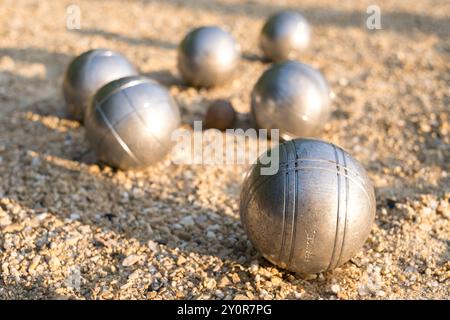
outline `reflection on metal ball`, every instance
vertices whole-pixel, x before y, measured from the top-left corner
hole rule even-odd
[[[67,106],[67,110],[68,116],[76,120],[83,120],[85,111],[89,105],[90,101],[97,90],[104,85],[112,81],[123,77],[137,75],[138,71],[123,55],[109,50],[99,49],[95,49],[86,52],[73,59],[66,71],[63,84],[63,91]]]
[[[331,91],[325,79],[320,72],[304,64],[292,61],[287,61],[274,64],[271,68],[264,72],[257,82],[252,92],[251,103],[252,115],[258,127],[266,129],[280,129],[280,137],[286,140],[299,137],[314,137],[319,133],[328,119],[331,113]]]
[[[240,59],[241,54],[239,46],[231,35],[218,27],[212,26],[210,27],[202,27],[195,29],[186,35],[180,44],[178,50],[178,68],[181,75],[186,82],[190,85],[198,87],[211,87],[223,84],[232,78]]]
[[[86,137],[92,147],[102,161],[114,167],[125,169],[141,169],[159,161],[169,152],[172,146],[171,135],[174,130],[178,128],[180,121],[179,109],[167,89],[150,79],[140,76],[127,77],[112,81],[100,89],[95,95],[86,113],[85,118]]]
[[[278,145],[280,170],[274,175],[260,175],[261,163],[255,164],[245,179],[241,194],[240,211],[242,223],[252,243],[262,255],[277,266],[299,273],[317,273],[336,268],[352,258],[361,248],[368,237],[375,217],[376,204],[373,187],[363,167],[345,151],[335,145],[320,140],[308,139],[295,139]]]
[[[311,35],[311,29],[309,24],[305,18],[299,13],[295,11],[283,11],[269,17],[269,18],[263,27],[260,37],[260,47],[267,58],[274,61],[278,61],[295,58],[295,55],[307,48],[309,44]]]

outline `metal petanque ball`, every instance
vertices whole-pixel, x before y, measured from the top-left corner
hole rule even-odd
[[[298,273],[316,273],[334,269],[352,258],[361,248],[368,237],[374,220],[376,207],[374,189],[363,167],[345,151],[335,145],[320,140],[308,139],[296,139],[279,144],[279,171],[273,175],[260,175],[261,161],[254,165],[245,179],[241,193],[240,210],[241,219],[248,236],[255,247],[267,259],[279,267]]]
[[[231,79],[239,62],[241,54],[240,48],[238,44],[229,33],[215,26],[197,28],[187,34],[180,44],[178,50],[178,69],[183,79],[190,85],[201,87],[211,87],[221,85]]]
[[[307,48],[310,42],[311,32],[310,26],[306,19],[299,13],[295,11],[283,11],[269,17],[262,30],[260,36],[260,47],[266,57],[271,60],[276,61],[291,59],[298,53]]]
[[[121,54],[109,50],[101,49],[96,49],[85,52],[74,59],[69,65],[66,71],[63,86],[63,91],[67,106],[68,116],[79,121],[83,120],[85,111],[89,104],[92,97],[99,88],[113,80],[128,76],[138,75],[138,72],[128,59]]]
[[[251,103],[251,109],[253,118],[259,128],[269,129],[280,129],[280,137],[286,140],[301,137],[314,137],[319,133],[328,119],[331,113],[331,91],[325,79],[320,72],[307,65],[298,62],[290,61],[286,61],[275,64],[270,68],[264,72],[257,82],[252,92]]]
[[[112,166],[122,169],[141,169],[159,161],[169,152],[173,144],[171,140],[171,133],[178,128],[180,121],[179,109],[167,89],[150,79],[140,76],[133,76],[115,80],[102,87],[94,96],[85,116],[86,139],[102,161]]]

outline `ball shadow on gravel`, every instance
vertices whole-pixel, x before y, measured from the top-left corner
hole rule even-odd
[[[194,10],[199,10],[218,14],[231,16],[244,14],[254,18],[263,19],[269,15],[278,11],[290,9],[300,11],[314,25],[328,25],[337,26],[342,28],[359,27],[366,29],[366,20],[368,16],[365,10],[357,11],[339,10],[328,7],[299,6],[286,6],[275,2],[269,3],[262,3],[254,1],[247,1],[227,3],[225,2],[213,2],[209,0],[166,0],[165,3],[175,6],[180,6],[187,7]],[[392,12],[383,10],[382,13],[383,29],[391,30],[409,35],[413,35],[418,31],[430,34],[434,34],[443,40],[450,36],[450,17],[434,17],[423,14],[418,14],[400,11],[394,11]],[[159,1],[151,0],[143,0],[144,3],[153,3]]]
[[[41,115],[46,116],[53,115],[60,118],[65,118],[65,103],[62,96],[62,90],[60,84],[63,73],[71,57],[63,53],[49,52],[45,50],[37,48],[0,48],[0,57],[9,57],[14,65],[13,70],[19,69],[26,70],[22,72],[29,72],[29,69],[35,69],[44,66],[44,76],[24,76],[20,74],[12,72],[0,72],[1,77],[8,80],[8,89],[5,99],[7,105],[9,101],[20,100],[20,104],[15,103],[11,105],[12,111],[25,110],[29,110]],[[16,97],[20,94],[21,98]]]
[[[2,154],[3,162],[14,174],[14,181],[3,196],[15,198],[22,206],[37,210],[48,210],[62,219],[67,219],[74,210],[80,214],[82,222],[95,228],[106,228],[124,236],[138,239],[144,245],[150,240],[174,248],[180,248],[185,251],[193,251],[205,255],[217,256],[223,259],[240,260],[245,263],[243,257],[250,262],[251,258],[245,253],[248,249],[245,236],[237,218],[222,212],[218,212],[204,204],[194,201],[196,190],[193,186],[193,178],[186,178],[182,173],[190,168],[171,164],[167,168],[163,163],[148,169],[143,178],[134,179],[131,186],[126,187],[118,182],[116,178],[125,174],[107,167],[95,165],[93,169],[89,166],[96,160],[80,162],[79,158],[89,149],[84,139],[84,130],[78,126],[72,127],[73,122],[53,116],[45,116],[34,113],[32,106],[28,111],[16,112],[12,122],[1,121],[9,133],[9,141],[5,141],[6,155]],[[180,172],[179,187],[162,194],[153,187],[152,176],[164,174],[167,170]],[[29,183],[33,184],[34,179],[28,177],[45,177],[45,183],[38,193]],[[212,242],[206,235],[212,224],[215,234],[222,234],[224,240]],[[22,166],[19,171],[14,162],[20,159]],[[193,215],[193,223],[188,219],[182,219]],[[69,188],[70,197],[63,197]],[[90,170],[96,170],[92,175]],[[164,185],[159,186],[164,189]]]
[[[11,173],[10,185],[5,186],[2,197],[13,199],[23,208],[31,208],[36,214],[48,212],[61,221],[67,221],[74,214],[79,216],[79,223],[90,227],[91,231],[98,230],[108,233],[112,232],[122,239],[136,239],[141,245],[146,246],[152,243],[161,247],[165,256],[169,253],[177,255],[202,257],[206,261],[219,259],[223,265],[222,270],[214,271],[212,267],[203,270],[218,283],[224,274],[224,270],[234,270],[240,274],[242,279],[248,279],[247,273],[239,268],[249,268],[252,260],[258,259],[258,254],[248,243],[244,232],[237,217],[210,207],[206,204],[195,200],[196,191],[191,178],[183,177],[183,172],[190,169],[163,165],[148,170],[142,178],[131,178],[131,184],[120,182],[120,176],[125,176],[121,171],[115,172],[108,167],[88,166],[71,159],[67,160],[64,155],[67,150],[65,134],[39,123],[24,119],[17,124],[26,132],[32,132],[37,135],[49,137],[48,144],[37,144],[37,139],[28,139],[20,142],[11,140],[6,147],[7,152],[2,153],[4,169]],[[164,175],[167,170],[176,171],[180,174],[180,180],[175,182],[179,188],[160,186],[155,186],[152,177]],[[70,144],[83,144],[82,139],[78,133],[71,132],[73,139]],[[131,271],[124,272],[116,276],[119,282],[124,282]],[[121,266],[124,256],[118,256],[116,267]],[[18,137],[17,132],[11,132],[13,137]],[[20,169],[16,167],[19,160],[20,158]],[[46,296],[55,296],[47,291]],[[92,245],[103,246],[101,242]],[[83,296],[89,297],[91,293],[87,293]],[[261,260],[261,264],[266,265],[265,261]],[[77,128],[72,131],[83,131]],[[40,285],[34,282],[33,287]],[[159,259],[157,254],[153,259]]]
[[[85,36],[100,36],[106,38],[104,39],[117,40],[126,43],[130,45],[143,45],[161,48],[161,49],[172,50],[176,49],[177,45],[168,41],[146,37],[142,38],[132,37],[108,31],[97,29],[84,28],[80,29],[69,30],[71,31]]]

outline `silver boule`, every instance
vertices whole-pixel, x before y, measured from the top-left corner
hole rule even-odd
[[[309,46],[311,35],[311,29],[307,20],[299,13],[295,11],[282,11],[271,16],[267,21],[263,27],[260,36],[260,47],[263,52],[265,57],[273,61],[279,61],[294,58],[298,53],[303,51]]]
[[[200,87],[211,87],[220,85],[230,80],[233,76],[240,59],[241,55],[240,47],[230,34],[218,27],[213,26],[197,28],[187,34],[180,44],[178,50],[178,69],[184,81],[193,86]]]
[[[178,128],[180,121],[179,109],[167,89],[150,79],[140,76],[133,76],[115,80],[102,87],[95,95],[85,115],[86,138],[102,162],[121,169],[141,169],[159,161],[170,151],[172,146],[171,135],[174,130]]]
[[[286,140],[301,137],[313,137],[319,134],[331,114],[331,91],[325,79],[320,72],[307,65],[293,61],[286,61],[275,64],[263,73],[257,82],[252,92],[251,103],[251,109],[252,115],[258,127],[266,129],[280,129],[280,137]]]
[[[69,117],[79,121],[83,120],[85,111],[89,104],[92,97],[99,88],[113,80],[128,76],[138,75],[138,72],[131,62],[127,60],[124,56],[116,52],[110,50],[100,49],[94,49],[86,52],[73,59],[67,69],[64,77],[63,88],[63,92],[67,105],[67,112]]]
[[[279,267],[298,273],[316,273],[334,269],[352,258],[361,248],[368,237],[375,217],[376,206],[374,189],[363,167],[343,149],[330,143],[312,139],[296,139],[279,144],[280,169],[275,175],[260,175],[261,163],[255,164],[249,172],[242,187],[240,205],[240,212],[242,223],[251,242],[264,257]]]

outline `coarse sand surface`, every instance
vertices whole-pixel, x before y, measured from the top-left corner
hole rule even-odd
[[[450,2],[446,0],[398,1],[376,0],[381,12],[382,30],[366,29],[367,8],[373,1],[342,1],[320,0],[285,1],[191,0],[142,1],[97,0],[59,1],[2,0],[0,6],[0,299],[424,299],[448,299],[450,295],[450,118]],[[364,165],[375,187],[377,204],[376,221],[365,247],[350,261],[332,271],[315,275],[297,275],[275,267],[261,257],[249,242],[239,220],[239,191],[247,165],[205,166],[173,163],[170,155],[157,165],[140,172],[114,170],[97,162],[84,139],[84,129],[79,123],[65,118],[61,83],[66,66],[73,57],[91,48],[109,48],[121,52],[137,65],[141,73],[158,80],[169,88],[181,109],[183,125],[189,130],[194,120],[202,119],[211,99],[229,99],[239,113],[238,127],[249,127],[250,91],[259,76],[269,65],[262,60],[258,45],[258,35],[265,17],[283,8],[298,8],[313,25],[312,46],[297,58],[321,70],[335,93],[332,116],[321,137],[343,147]],[[200,25],[219,25],[230,31],[242,47],[243,58],[235,79],[227,85],[208,90],[184,87],[176,68],[176,47],[188,30]],[[81,10],[81,30],[67,30],[66,19],[75,1]]]

